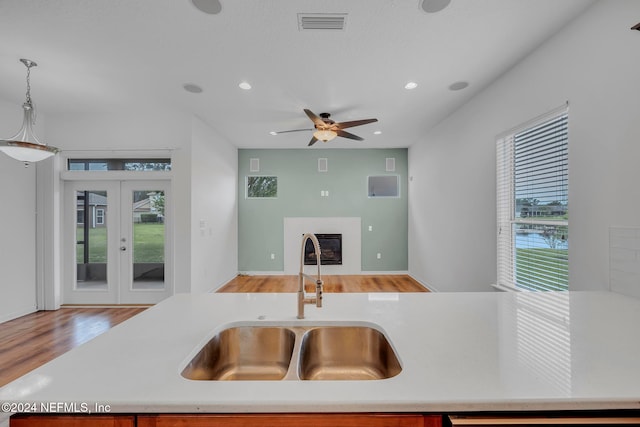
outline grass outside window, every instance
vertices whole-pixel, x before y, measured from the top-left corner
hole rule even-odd
[[[137,223],[133,225],[133,251],[134,263],[164,263],[164,243],[165,225],[161,223]],[[91,228],[89,231],[89,256],[88,263],[107,263],[107,227]],[[83,245],[79,243],[76,247],[76,259],[79,264],[83,263]],[[77,241],[82,241],[84,228],[81,226],[77,228]]]

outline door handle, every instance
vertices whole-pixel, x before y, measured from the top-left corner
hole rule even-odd
[[[126,251],[126,247],[125,246],[121,246],[120,249],[122,251]]]

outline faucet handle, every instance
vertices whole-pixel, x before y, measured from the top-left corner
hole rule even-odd
[[[323,282],[321,279],[317,279],[316,282],[316,306],[320,308],[322,307],[323,291]]]

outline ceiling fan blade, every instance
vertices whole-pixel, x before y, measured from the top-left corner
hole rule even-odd
[[[369,119],[350,121],[346,122],[336,123],[333,125],[338,129],[344,129],[348,128],[362,125],[370,123],[377,122],[378,120],[374,118],[375,119]]]
[[[311,120],[313,121],[315,125],[320,126],[325,126],[325,123],[321,118],[311,111],[307,109],[304,109],[304,111]]]
[[[317,142],[318,140],[314,135],[307,146],[311,146]]]
[[[337,136],[360,141],[363,141],[364,139],[358,136],[342,130],[338,129],[337,131],[336,129]]]
[[[295,130],[277,131],[274,133],[278,134],[294,132],[307,131],[311,131],[315,129],[297,129]]]

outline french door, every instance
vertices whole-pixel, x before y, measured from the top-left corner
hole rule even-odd
[[[65,277],[63,289],[63,303],[68,304],[139,304],[156,303],[173,294],[172,273],[170,197],[170,181],[68,181],[65,185],[65,237]]]

